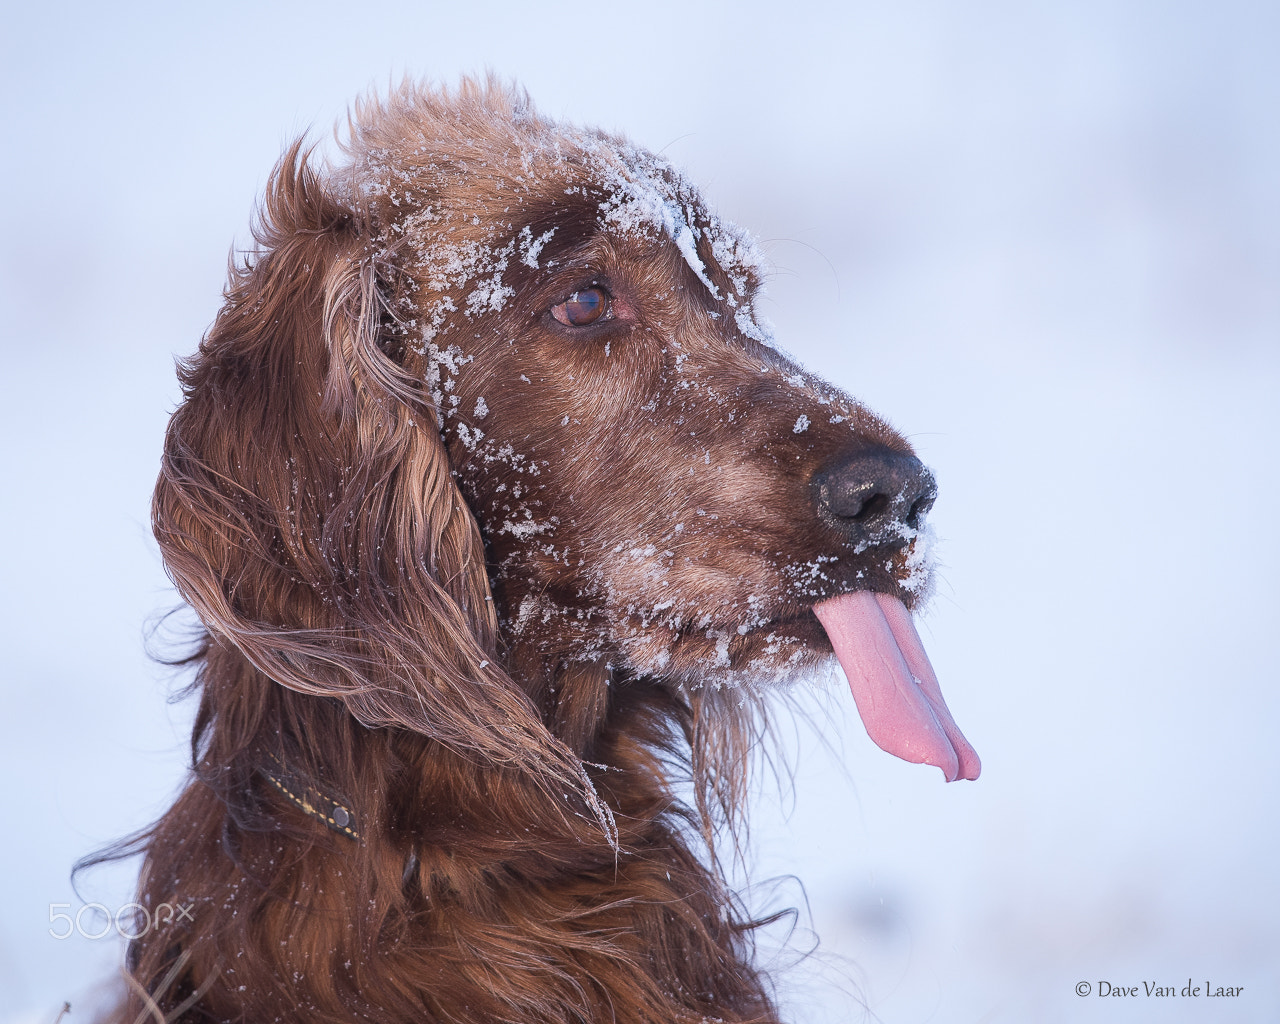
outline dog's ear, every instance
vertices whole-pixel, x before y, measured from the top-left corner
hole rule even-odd
[[[454,482],[426,387],[401,367],[394,305],[397,254],[352,197],[325,185],[296,143],[274,171],[255,233],[258,248],[242,266],[232,268],[224,306],[196,355],[179,367],[185,398],[171,420],[153,504],[153,527],[171,577],[218,643],[232,644],[269,679],[301,692],[339,698],[364,725],[413,729],[491,765],[522,769],[562,792],[565,782],[596,804],[580,762],[546,730],[531,702],[498,665],[497,628],[479,529]],[[594,806],[607,828],[608,811]]]

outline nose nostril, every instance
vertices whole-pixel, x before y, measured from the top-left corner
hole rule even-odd
[[[888,509],[890,502],[888,496],[882,493],[876,493],[866,500],[857,511],[850,515],[843,517],[859,523],[875,518]]]
[[[919,529],[922,520],[932,506],[933,502],[932,496],[926,495],[917,499],[911,506],[905,518],[906,524],[912,529]]]

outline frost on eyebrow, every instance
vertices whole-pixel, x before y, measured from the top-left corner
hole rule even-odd
[[[618,144],[602,138],[591,138],[581,142],[605,195],[599,206],[602,226],[624,234],[664,234],[671,239],[694,274],[714,298],[725,302],[734,310],[734,321],[743,335],[762,344],[774,345],[771,326],[756,316],[753,301],[766,274],[767,261],[753,238],[743,229],[704,211],[696,189],[667,161],[629,144]],[[722,296],[697,250],[697,242],[705,234],[710,245],[712,258],[730,282],[730,290]]]
[[[722,299],[719,291],[707,275],[706,268],[697,252],[698,230],[690,225],[691,219],[678,201],[663,194],[653,179],[632,179],[618,178],[613,184],[613,190],[600,205],[602,224],[625,234],[635,233],[651,226],[664,231],[676,245],[690,268],[715,299]]]

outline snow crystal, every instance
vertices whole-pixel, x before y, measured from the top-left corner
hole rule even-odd
[[[511,624],[512,632],[517,635],[521,634],[537,612],[539,604],[539,598],[530,594],[523,597],[515,619]]]
[[[452,344],[443,349],[428,339],[423,345],[423,354],[427,357],[424,378],[436,407],[439,426],[443,426],[443,417],[450,407],[445,402],[445,393],[452,390],[454,385],[453,379],[460,371],[463,365],[471,361],[474,357],[466,355],[458,346]],[[456,397],[452,404],[456,405]]]
[[[762,344],[774,346],[774,339],[772,331],[767,324],[759,320],[746,306],[738,308],[734,318],[736,324],[743,335]]]
[[[904,564],[906,575],[900,582],[902,588],[915,595],[919,602],[927,599],[932,588],[936,563],[936,535],[932,525],[927,521],[917,530],[904,526],[902,530],[904,539],[908,541],[907,553]]]
[[[522,254],[521,262],[533,269],[539,269],[538,259],[543,248],[549,242],[556,231],[554,226],[534,239],[530,227],[526,225],[520,232],[520,247]]]
[[[534,535],[548,532],[553,530],[557,521],[554,516],[550,522],[541,523],[534,520],[528,509],[522,509],[525,518],[519,521],[512,519],[506,520],[498,530],[498,534],[510,534],[519,540],[523,541]]]
[[[801,414],[798,418],[793,428],[793,433],[799,434],[804,432],[808,429],[810,422],[807,415]]]
[[[469,450],[474,451],[479,443],[485,435],[478,429],[473,430],[464,423],[458,423],[457,428],[458,437]]]
[[[499,311],[504,307],[507,300],[515,295],[514,289],[501,283],[501,272],[507,267],[504,260],[502,266],[491,278],[479,280],[468,297],[466,305],[466,313],[470,318],[490,311],[495,312]]]
[[[822,598],[830,592],[826,589],[833,581],[832,577],[823,569],[823,565],[839,562],[838,556],[828,556],[820,555],[808,561],[785,566],[783,572],[790,580],[795,593],[803,597]]]

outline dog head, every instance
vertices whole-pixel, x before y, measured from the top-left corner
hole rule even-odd
[[[467,83],[453,96],[409,87],[354,111],[347,167],[317,179],[295,149],[275,176],[254,261],[236,275],[221,317],[186,374],[187,402],[174,418],[155,522],[172,574],[215,634],[237,645],[273,680],[341,698],[367,723],[407,725],[509,762],[545,756],[544,726],[556,735],[558,772],[587,748],[612,686],[648,676],[685,690],[793,678],[838,655],[874,740],[900,756],[941,766],[948,778],[977,777],[978,759],[951,721],[907,613],[929,590],[932,570],[926,521],[935,485],[903,437],[852,398],[793,364],[755,313],[763,262],[747,236],[710,213],[693,189],[667,163],[612,136],[550,123],[509,90]],[[520,723],[509,741],[493,716]]]

